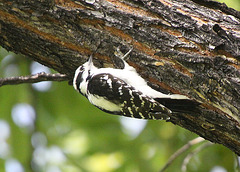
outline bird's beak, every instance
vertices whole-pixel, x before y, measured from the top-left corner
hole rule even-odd
[[[93,65],[93,58],[91,54],[88,61],[89,68],[90,67]]]

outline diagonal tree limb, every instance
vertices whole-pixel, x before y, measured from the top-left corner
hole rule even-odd
[[[201,137],[198,137],[194,139],[189,141],[189,142],[179,149],[170,157],[168,161],[162,168],[159,172],[163,172],[164,171],[172,164],[174,160],[180,156],[180,155],[189,149],[194,145],[195,145],[204,141],[204,140],[206,140]]]
[[[35,83],[45,81],[68,81],[69,79],[67,75],[58,73],[54,74],[48,74],[44,72],[43,72],[32,75],[26,76],[13,77],[5,78],[0,78],[0,87],[6,85],[14,85],[26,83]]]
[[[177,113],[172,115],[170,122],[187,129],[212,142],[221,144],[227,147],[240,156],[240,79],[240,36],[240,21],[239,12],[229,8],[225,5],[209,0],[200,1],[192,0],[185,1],[171,0],[131,0],[112,1],[106,0],[79,3],[79,1],[61,0],[29,1],[19,1],[3,0],[0,4],[0,45],[10,51],[21,53],[42,64],[62,73],[72,76],[79,65],[83,64],[96,48],[101,37],[103,44],[94,56],[97,67],[115,66],[114,59],[117,46],[124,55],[132,46],[134,50],[130,53],[128,61],[147,82],[156,89],[165,93],[182,94],[198,102],[202,103],[197,113]]]
[[[181,169],[182,172],[186,172],[187,170],[187,166],[189,163],[189,162],[192,158],[194,156],[201,151],[207,147],[213,145],[213,143],[209,142],[205,142],[205,143],[201,145],[194,150],[189,153],[184,159]]]

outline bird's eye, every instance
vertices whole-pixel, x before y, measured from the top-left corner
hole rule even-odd
[[[79,70],[80,72],[84,71],[84,67],[82,65]]]

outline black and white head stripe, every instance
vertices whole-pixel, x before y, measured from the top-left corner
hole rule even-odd
[[[75,80],[73,85],[74,85],[76,90],[81,93],[80,88],[78,87],[83,80],[82,76],[82,72],[79,72],[76,78],[76,80]]]

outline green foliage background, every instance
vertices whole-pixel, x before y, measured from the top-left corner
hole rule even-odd
[[[6,86],[0,87],[0,121],[4,121],[9,125],[10,133],[6,140],[8,153],[4,155],[0,153],[0,171],[7,171],[7,161],[15,160],[21,164],[24,171],[37,171],[41,172],[46,171],[56,172],[60,171],[67,172],[144,172],[154,172],[159,171],[161,167],[165,164],[170,156],[178,149],[189,141],[197,137],[195,134],[172,124],[161,121],[148,121],[147,124],[137,137],[132,137],[130,132],[122,125],[118,116],[110,115],[102,112],[89,103],[84,97],[79,94],[70,86],[65,82],[54,82],[49,90],[45,92],[39,92],[32,88],[31,84],[25,84],[14,86]],[[234,171],[235,163],[235,158],[232,152],[226,148],[220,145],[213,145],[206,148],[192,158],[187,167],[187,171],[214,171],[218,165],[227,171]],[[0,77],[5,77],[5,72],[9,65],[15,64],[19,71],[18,75],[27,75],[31,72],[29,68],[31,61],[25,57],[8,52],[0,48]],[[20,127],[14,122],[11,114],[14,106],[20,103],[26,103],[32,106],[35,110],[36,118],[33,128]],[[197,145],[178,158],[166,171],[180,171],[181,165],[186,155],[199,145]],[[240,1],[229,2],[227,4],[232,6],[236,9],[240,9]],[[38,147],[33,143],[36,136],[40,146]],[[43,160],[42,165],[36,164],[38,158]],[[12,56],[11,60],[6,63],[2,60],[8,58]],[[2,147],[4,142],[0,140],[0,147]]]

